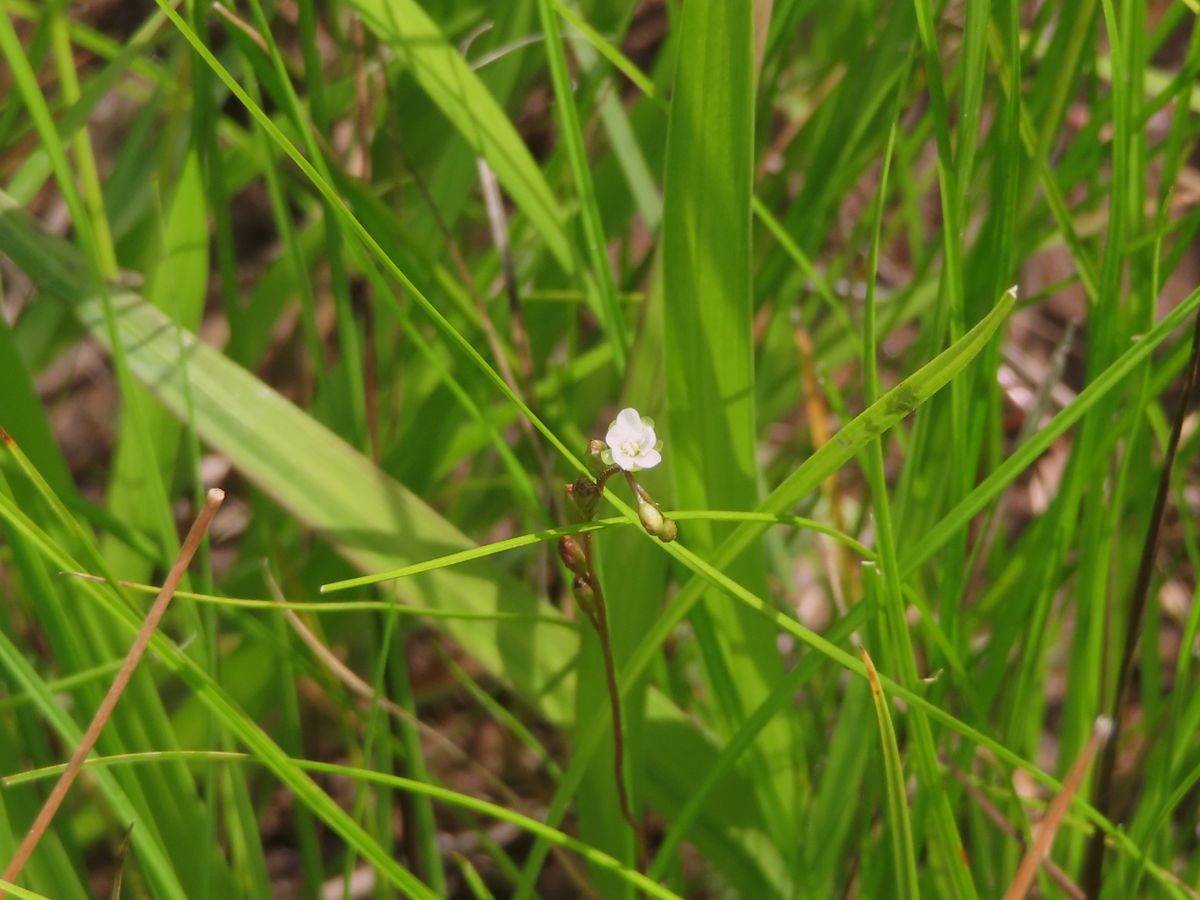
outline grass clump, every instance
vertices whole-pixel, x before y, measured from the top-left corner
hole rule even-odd
[[[1200,874],[1200,704],[1197,683],[1196,341],[1196,13],[1187,3],[773,3],[381,2],[65,4],[0,0],[0,428],[0,846],[11,896],[910,896],[1196,897]],[[227,494],[187,573],[177,572],[184,530],[212,488]],[[144,599],[166,580],[175,600],[160,624]],[[42,801],[67,758],[66,792],[58,816]]]

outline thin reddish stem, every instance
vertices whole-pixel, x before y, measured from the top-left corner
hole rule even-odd
[[[580,536],[587,567],[587,579],[594,596],[594,615],[592,619],[600,642],[604,664],[607,690],[609,695],[613,728],[614,754],[614,774],[621,813],[634,834],[638,870],[645,873],[647,861],[645,830],[634,813],[626,786],[623,723],[620,694],[612,648],[606,602],[594,564],[591,535],[586,533]]]

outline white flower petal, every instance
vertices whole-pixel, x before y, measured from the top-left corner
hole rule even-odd
[[[638,471],[655,466],[663,459],[658,451],[661,444],[657,437],[652,419],[641,416],[632,406],[621,410],[611,424],[605,438],[606,454],[603,458],[606,463],[614,464],[627,471]]]
[[[614,446],[612,452],[613,462],[622,469],[626,471],[637,471],[638,467],[638,458],[630,454],[626,453],[624,448],[620,446]]]
[[[633,430],[640,429],[642,426],[641,416],[636,409],[631,407],[620,410],[616,420],[617,425],[626,429]]]
[[[656,449],[646,449],[636,458],[640,469],[650,469],[659,464],[662,460],[661,454]]]

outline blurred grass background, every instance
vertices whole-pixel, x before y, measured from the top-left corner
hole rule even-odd
[[[230,497],[88,766],[18,883],[46,897],[885,897],[1001,897],[1101,714],[1119,718],[1110,781],[1089,771],[1062,818],[1032,890],[1037,896],[1195,897],[1200,879],[1200,695],[1196,671],[1200,428],[1184,387],[1198,293],[1200,12],[1190,0],[620,2],[412,0],[0,1],[0,425],[11,438],[0,455],[0,776],[0,856],[10,857],[112,678],[164,573],[207,487]],[[599,642],[575,609],[551,541],[571,519],[562,488],[623,405],[656,418],[665,462],[639,480],[679,521],[679,541],[666,546],[642,533],[618,478],[594,534],[624,705],[627,782],[650,837],[644,873],[615,797],[611,717]],[[381,572],[337,593],[321,586]]]

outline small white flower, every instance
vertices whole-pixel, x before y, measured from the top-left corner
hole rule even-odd
[[[634,408],[624,408],[610,425],[605,439],[608,449],[601,454],[605,464],[615,464],[625,471],[633,472],[654,467],[663,460],[659,451],[663,443],[657,439],[652,418],[641,416]]]

